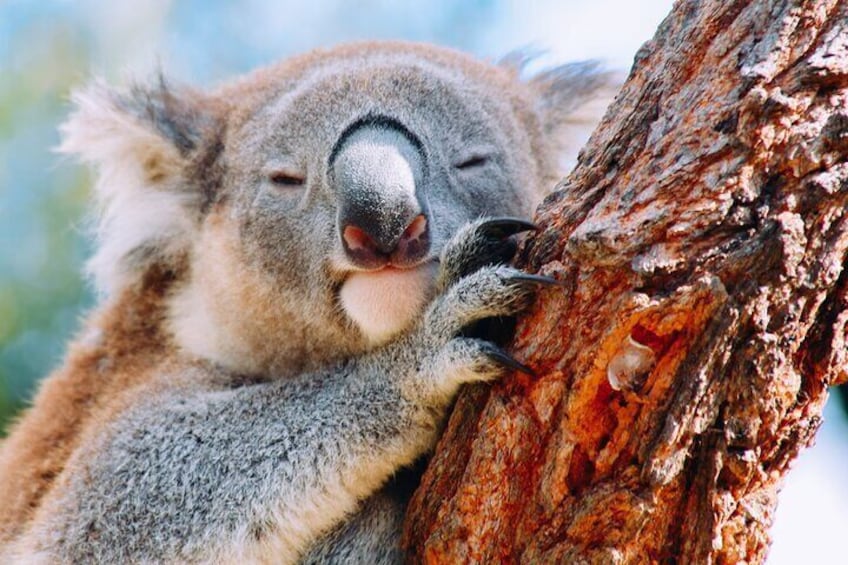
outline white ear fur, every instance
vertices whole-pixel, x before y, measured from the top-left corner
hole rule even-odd
[[[596,61],[583,61],[564,65],[543,71],[530,78],[529,84],[539,95],[538,110],[543,120],[546,131],[556,144],[560,163],[564,172],[569,171],[576,163],[578,153],[604,114],[608,105],[614,98],[623,82],[623,77],[618,73],[607,71]]]
[[[599,62],[590,60],[571,63],[540,71],[528,77],[527,83],[537,97],[536,109],[543,123],[544,131],[556,148],[559,163],[565,173],[574,166],[578,153],[618,92],[625,77],[620,73],[605,70]],[[543,53],[525,50],[520,50],[508,54],[499,63],[519,76],[525,74],[526,67]]]
[[[601,86],[594,91],[592,96],[582,100],[580,104],[559,120],[551,133],[557,141],[557,145],[559,161],[563,173],[569,172],[576,165],[579,152],[587,142],[590,136],[606,113],[607,107],[611,104],[618,92],[623,81],[613,81],[609,84]]]
[[[186,160],[175,143],[160,131],[142,108],[136,113],[130,105],[134,100],[111,91],[103,83],[97,82],[73,95],[75,110],[61,129],[64,138],[58,149],[62,153],[78,155],[82,161],[96,167],[97,179],[93,190],[97,217],[95,231],[97,250],[86,266],[99,292],[109,294],[127,285],[147,260],[172,258],[187,249],[195,228],[192,211],[200,197],[196,192],[188,189],[185,177]]]

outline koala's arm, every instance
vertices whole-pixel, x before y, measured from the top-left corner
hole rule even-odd
[[[430,448],[447,404],[461,383],[494,379],[511,360],[489,341],[458,336],[462,328],[485,317],[516,314],[530,303],[533,286],[542,280],[503,266],[479,268],[463,249],[479,250],[492,233],[492,223],[479,222],[465,231],[442,267],[441,291],[412,333],[372,353],[335,368],[287,380],[228,389],[221,386],[176,385],[136,403],[105,429],[97,443],[78,453],[68,466],[71,471],[59,494],[44,507],[20,547],[22,555],[69,562],[255,561],[293,562],[313,542],[352,512],[360,501],[377,490],[397,470]]]

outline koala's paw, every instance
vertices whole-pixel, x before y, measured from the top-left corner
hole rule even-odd
[[[422,366],[429,368],[417,384],[422,387],[421,394],[438,402],[448,400],[462,383],[492,380],[500,376],[507,367],[533,374],[530,369],[512,358],[494,343],[482,337],[467,337],[464,330],[485,319],[518,315],[529,307],[539,286],[559,284],[555,279],[526,273],[503,265],[484,267],[460,279],[433,302],[425,315],[419,335],[424,350],[428,352]]]
[[[447,244],[441,256],[441,267],[437,286],[442,292],[457,282],[463,277],[471,274],[486,266],[506,263],[511,260],[516,251],[517,245],[512,236],[521,232],[537,229],[535,225],[525,220],[514,218],[502,217],[504,218],[484,218],[468,224],[461,229],[457,233]]]

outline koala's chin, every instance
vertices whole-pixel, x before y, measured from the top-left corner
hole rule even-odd
[[[389,267],[376,271],[351,273],[340,289],[340,302],[346,313],[373,345],[383,344],[410,326],[420,313],[432,296],[437,266],[431,262],[412,269],[400,269]]]

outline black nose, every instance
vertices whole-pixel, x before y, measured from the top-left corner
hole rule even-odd
[[[341,221],[341,235],[346,254],[353,264],[361,268],[374,269],[389,265],[402,268],[413,266],[424,258],[429,250],[430,242],[428,220],[424,214],[418,214],[406,225],[401,224],[401,229],[386,229],[386,225],[378,220],[386,218],[372,218],[372,221]]]
[[[338,204],[337,226],[345,254],[354,266],[366,269],[376,269],[389,265],[402,268],[412,267],[425,258],[430,248],[430,219],[427,214],[426,199],[422,198],[421,186],[426,186],[427,169],[426,157],[417,138],[396,121],[371,121],[356,123],[342,136],[329,161],[330,173]]]

